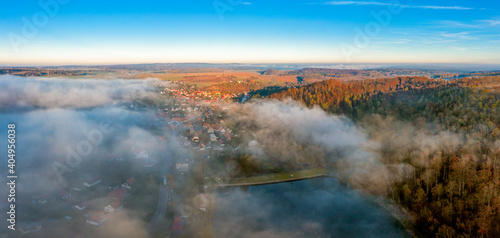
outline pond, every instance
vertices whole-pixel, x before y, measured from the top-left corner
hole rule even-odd
[[[410,237],[404,229],[398,226],[396,221],[384,210],[372,203],[370,197],[341,184],[334,178],[317,178],[289,183],[283,183],[242,188],[226,188],[218,193],[215,200],[215,213],[213,219],[213,229],[214,237]]]

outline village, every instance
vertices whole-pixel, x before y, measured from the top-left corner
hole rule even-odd
[[[229,93],[217,91],[204,91],[198,90],[191,93],[190,94],[187,90],[177,89],[165,88],[165,91],[160,92],[163,94],[167,94],[169,92],[181,99],[192,100],[201,100],[206,103],[215,102],[219,101],[220,100],[231,99],[239,95],[235,93]]]
[[[212,181],[221,179],[221,175],[213,173],[210,167],[215,166],[210,164],[222,158],[230,152],[237,150],[240,142],[240,135],[224,121],[230,105],[227,99],[233,98],[237,94],[218,93],[210,93],[198,91],[192,93],[184,92],[174,89],[166,88],[160,92],[163,96],[168,92],[172,92],[177,99],[172,108],[165,108],[157,117],[162,119],[173,133],[178,136],[180,142],[184,148],[191,151],[192,159],[178,159],[175,164],[174,172],[166,176],[164,182],[170,189],[171,193],[166,195],[172,208],[171,213],[173,217],[165,223],[170,225],[168,235],[172,237],[196,237],[196,233],[211,233],[211,221],[214,210],[213,206],[214,196],[206,185]],[[181,191],[189,186],[189,192]]]
[[[126,210],[141,214],[141,218],[147,225],[149,235],[163,237],[167,236],[174,237],[192,235],[193,230],[211,229],[211,217],[213,197],[205,185],[208,181],[221,179],[220,175],[212,173],[210,163],[237,149],[240,135],[224,122],[229,106],[228,100],[236,95],[224,93],[210,93],[198,91],[193,93],[166,87],[158,86],[157,94],[172,101],[163,108],[154,108],[157,118],[142,125],[162,143],[168,136],[176,138],[178,144],[191,154],[189,158],[180,157],[155,151],[148,151],[140,147],[131,147],[127,157],[110,154],[101,157],[99,167],[116,168],[117,173],[110,173],[105,169],[98,169],[90,173],[74,174],[63,188],[51,193],[41,191],[33,192],[25,202],[40,217],[24,219],[38,221],[20,223],[18,227],[21,237],[49,231],[62,224],[86,229],[82,233],[97,232],[108,224],[113,224],[113,220]],[[119,106],[136,114],[146,110],[151,110],[152,105],[139,101]],[[140,172],[131,168],[141,168]]]

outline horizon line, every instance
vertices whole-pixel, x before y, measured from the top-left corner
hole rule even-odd
[[[351,65],[370,64],[397,64],[401,65],[406,64],[436,64],[441,65],[445,64],[456,65],[489,65],[493,66],[496,65],[500,66],[500,63],[484,63],[462,62],[354,62],[350,63],[344,62],[296,62],[292,63],[282,62],[272,62],[274,63],[266,62],[249,63],[233,62],[226,62],[222,63],[218,62],[156,62],[152,63],[119,63],[87,64],[84,63],[80,64],[0,64],[0,67],[68,67],[75,66],[73,67],[82,66],[110,66],[133,65],[143,65],[166,64],[196,64],[219,65],[267,65],[271,64],[282,65],[303,65],[310,64],[314,65],[323,64]]]

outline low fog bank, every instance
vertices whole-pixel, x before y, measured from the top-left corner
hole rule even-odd
[[[131,80],[115,79],[111,80],[95,79],[47,78],[22,77],[6,75],[0,76],[0,88],[3,88],[0,92],[0,111],[9,111],[18,110],[22,108],[86,108],[100,106],[127,101],[131,99],[143,98],[149,95],[152,89],[146,80]],[[148,80],[151,82],[155,80]]]
[[[376,195],[386,195],[394,184],[413,177],[416,169],[436,165],[442,163],[441,152],[451,153],[457,152],[462,148],[468,148],[473,151],[484,149],[477,135],[451,132],[436,124],[428,123],[422,119],[412,122],[403,122],[390,117],[383,117],[379,115],[372,115],[355,124],[349,119],[342,116],[329,114],[317,107],[308,108],[292,100],[278,101],[263,100],[252,103],[234,106],[229,112],[229,125],[247,133],[243,135],[239,153],[245,155],[235,161],[240,162],[236,172],[240,174],[255,175],[260,173],[290,171],[311,168],[328,168],[333,176],[355,188]]]
[[[248,160],[240,163],[243,171],[266,172],[277,172],[285,170],[312,168],[320,167],[330,169],[341,181],[349,183],[353,186],[376,194],[384,192],[391,179],[387,167],[380,160],[380,154],[378,150],[380,143],[370,140],[364,130],[359,128],[350,120],[341,116],[330,115],[317,107],[310,109],[293,101],[260,101],[255,103],[236,106],[231,110],[229,115],[234,121],[235,126],[252,133],[244,139],[248,144],[244,150],[251,156]]]
[[[250,187],[246,190],[237,189],[224,189],[217,195],[215,207],[216,211],[214,218],[214,237],[240,237],[244,238],[263,237],[379,237],[408,237],[406,233],[399,228],[391,216],[385,211],[370,203],[370,198],[345,186],[340,184],[334,178],[318,178],[290,183],[285,183]]]
[[[0,118],[2,142],[7,143],[7,124],[16,123],[16,146],[17,200],[18,227],[34,222],[43,223],[42,232],[35,233],[37,237],[76,237],[81,234],[85,237],[147,237],[147,227],[139,211],[126,208],[112,217],[102,226],[96,229],[83,221],[77,226],[64,219],[64,215],[69,215],[76,219],[84,219],[74,216],[74,204],[83,201],[88,204],[84,212],[101,211],[109,203],[106,191],[79,192],[74,189],[85,189],[83,182],[93,178],[107,176],[103,183],[118,183],[139,173],[148,173],[159,168],[146,168],[145,162],[160,166],[171,158],[165,155],[177,150],[181,154],[189,154],[177,145],[177,138],[163,132],[156,132],[150,128],[156,119],[156,111],[152,108],[137,108],[137,100],[156,100],[153,85],[160,82],[129,80],[94,80],[25,78],[10,76],[0,76]],[[63,202],[59,197],[62,192],[70,192],[72,196]],[[0,170],[3,174],[7,174],[7,162]],[[87,194],[100,194],[97,199],[88,197]],[[6,189],[2,189],[0,195],[6,199]],[[2,147],[0,153],[6,155],[6,148]],[[48,204],[40,204],[45,199],[49,200]],[[1,177],[1,183],[6,183],[5,177]],[[2,211],[6,212],[6,207],[2,206]],[[14,237],[21,232],[15,231]],[[147,155],[148,161],[143,159]],[[10,230],[4,232],[11,234]]]

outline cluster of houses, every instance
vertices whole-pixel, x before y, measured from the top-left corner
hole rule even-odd
[[[214,102],[219,100],[223,100],[233,98],[238,96],[238,94],[236,93],[229,93],[217,91],[203,91],[199,90],[191,93],[185,90],[180,90],[173,88],[163,88],[165,89],[159,93],[164,94],[168,92],[170,92],[175,96],[182,99],[193,100],[203,100],[206,102]]]
[[[94,226],[99,226],[105,222],[110,214],[118,212],[123,208],[123,203],[135,183],[135,177],[130,177],[121,183],[113,184],[106,188],[102,184],[103,180],[99,177],[93,177],[82,182],[80,186],[76,186],[72,188],[60,190],[55,193],[44,192],[31,194],[31,201],[33,205],[52,209],[56,209],[63,212],[64,217],[59,220],[55,220],[56,223],[63,221],[70,222],[81,221]],[[32,234],[41,230],[42,222],[20,222],[18,230],[23,234]],[[108,195],[103,198],[103,193]],[[73,219],[76,215],[79,219]]]
[[[86,222],[93,225],[98,226],[100,225],[108,219],[107,214],[114,213],[120,211],[123,207],[123,202],[128,195],[129,191],[132,187],[135,181],[135,177],[129,177],[121,186],[111,185],[107,189],[111,188],[113,190],[108,193],[108,199],[109,203],[102,209],[105,211],[92,211],[87,218]],[[76,207],[78,204],[74,206],[80,210],[81,208],[85,209],[85,205],[82,207]]]
[[[215,124],[203,123],[203,126],[197,125],[193,125],[189,122],[185,122],[185,128],[188,129],[189,127],[190,142],[184,138],[184,143],[187,147],[192,143],[196,144],[199,150],[204,150],[207,148],[219,149],[224,146],[227,142],[231,141],[232,135],[231,136],[232,130],[228,128],[225,128],[219,124]],[[201,140],[203,133],[207,139],[204,141]]]
[[[181,140],[185,146],[189,147],[194,145],[198,150],[212,149],[217,150],[223,150],[223,148],[233,137],[232,131],[230,128],[223,126],[223,121],[219,119],[222,117],[222,112],[228,110],[228,106],[222,106],[217,103],[212,103],[208,104],[198,101],[190,103],[186,100],[181,99],[180,102],[175,104],[172,108],[168,108],[158,113],[158,118],[168,125],[171,130],[181,129],[190,133],[183,133]],[[212,123],[207,122],[212,121]]]

